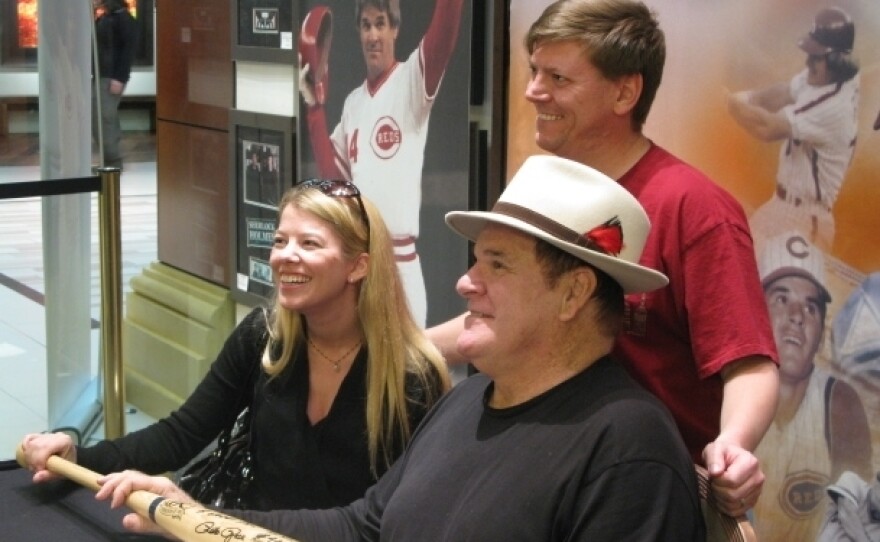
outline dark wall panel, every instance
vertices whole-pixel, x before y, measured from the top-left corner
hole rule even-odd
[[[233,99],[234,73],[230,50],[230,0],[157,0],[157,164],[158,186],[158,257],[165,263],[225,287],[229,275],[229,244],[227,234],[229,221],[228,118]]]
[[[229,276],[230,245],[228,237],[229,211],[228,132],[171,122],[159,119],[157,123],[158,231],[158,257],[162,262],[191,273],[225,287]]]

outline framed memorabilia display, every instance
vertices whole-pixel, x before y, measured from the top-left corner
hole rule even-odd
[[[232,16],[232,54],[234,59],[267,62],[289,63],[294,64],[296,60],[294,43],[297,33],[295,1],[291,0],[231,0]]]
[[[294,173],[294,122],[292,118],[235,110],[230,110],[230,136],[231,206],[231,238],[233,242],[232,259],[233,283],[230,287],[233,296],[238,302],[252,306],[264,302],[273,292],[272,272],[269,266],[269,257],[277,221],[277,206],[285,189],[292,186]]]
[[[0,67],[37,69],[38,36],[37,17],[38,0],[0,0]],[[139,38],[135,51],[133,66],[154,66],[154,26],[153,22],[154,0],[126,0],[127,7],[137,22],[139,31]]]

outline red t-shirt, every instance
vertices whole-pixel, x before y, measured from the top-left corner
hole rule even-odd
[[[702,449],[718,436],[723,384],[719,371],[728,364],[746,356],[761,355],[777,360],[775,344],[756,264],[753,245],[745,214],[737,201],[703,174],[656,145],[652,145],[647,154],[618,181],[636,197],[646,210],[653,225],[639,263],[667,274],[670,283],[667,287],[645,294],[626,295],[626,325],[618,340],[615,353],[626,365],[635,378],[661,399],[671,411],[695,461],[702,464]]]

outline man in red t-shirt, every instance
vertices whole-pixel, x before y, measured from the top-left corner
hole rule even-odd
[[[535,141],[541,149],[588,165],[617,180],[639,200],[653,223],[640,263],[667,274],[671,285],[651,293],[627,296],[626,330],[617,339],[616,353],[637,380],[661,399],[672,413],[694,459],[707,467],[718,504],[725,512],[737,516],[755,505],[765,478],[753,453],[773,418],[777,404],[778,376],[775,345],[756,265],[752,241],[745,214],[735,199],[696,169],[665,151],[642,134],[642,128],[660,83],[665,57],[664,37],[652,12],[640,1],[559,1],[549,6],[529,30],[526,39],[532,76],[525,93],[537,110]],[[463,361],[455,349],[455,338],[464,325],[461,317],[429,329],[430,336],[451,362]]]

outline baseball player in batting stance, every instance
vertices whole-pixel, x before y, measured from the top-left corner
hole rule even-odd
[[[327,6],[319,6],[310,11],[304,21],[300,39],[299,90],[306,107],[306,116],[312,148],[321,177],[349,179],[377,205],[394,237],[395,253],[413,315],[423,327],[426,323],[427,305],[424,281],[415,242],[418,237],[422,170],[430,113],[442,79],[457,40],[463,0],[436,0],[431,22],[419,45],[404,62],[397,61],[395,47],[401,21],[399,0],[355,0],[356,18],[366,69],[366,80],[346,97],[339,123],[329,135],[324,107],[328,80],[326,62],[332,34],[332,14]]]
[[[759,268],[780,362],[779,404],[773,421],[755,451],[766,477],[761,497],[754,508],[756,531],[761,542],[814,541],[825,516],[827,486],[845,471],[852,471],[863,477],[872,476],[872,453],[870,429],[864,406],[854,388],[818,365],[831,296],[825,286],[824,254],[799,232],[790,232],[768,240],[759,259]]]
[[[761,239],[779,234],[793,227],[804,233],[815,244],[824,250],[831,250],[835,228],[832,210],[852,159],[856,141],[859,88],[858,66],[852,57],[854,41],[854,24],[849,15],[839,8],[827,8],[817,12],[812,30],[799,41],[800,48],[807,54],[806,68],[792,78],[790,82],[778,84],[765,89],[744,91],[732,94],[728,102],[729,110],[735,120],[756,138],[766,141],[784,140],[780,150],[775,195],[749,218],[758,248]]]

